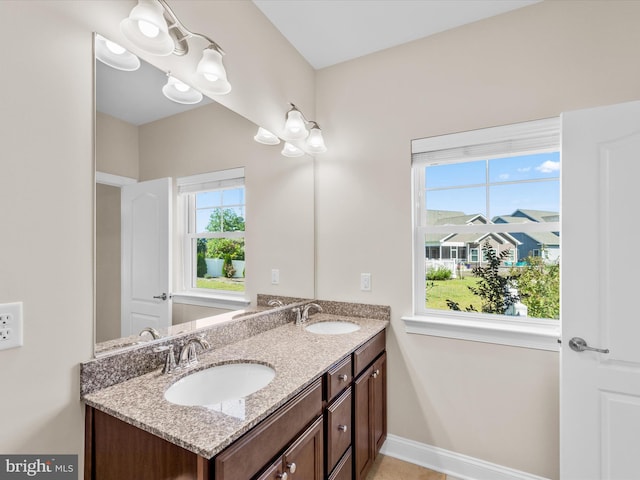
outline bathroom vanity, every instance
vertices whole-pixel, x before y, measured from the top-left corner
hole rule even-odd
[[[291,321],[235,342],[199,354],[199,364],[188,371],[170,375],[162,374],[159,369],[103,388],[95,388],[83,395],[86,405],[85,458],[85,478],[99,480],[130,478],[215,480],[284,479],[325,480],[364,479],[386,437],[386,376],[385,329],[388,324],[388,308],[370,318],[354,316],[354,309],[336,310],[339,304],[325,302],[322,314],[314,315],[309,322],[346,321],[357,325],[359,330],[338,334],[316,334]],[[235,400],[231,408],[175,405],[164,398],[164,392],[181,377],[211,366],[237,362],[255,362],[270,366],[276,373],[270,384],[243,399]],[[244,322],[260,320],[260,313],[254,318],[235,320],[237,329],[247,328]],[[97,369],[94,364],[87,372],[95,373]]]

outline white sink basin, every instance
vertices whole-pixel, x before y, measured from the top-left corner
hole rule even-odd
[[[345,321],[324,321],[311,324],[305,327],[306,330],[312,333],[319,334],[331,335],[351,333],[360,329],[360,326],[354,323]]]
[[[268,366],[256,363],[235,363],[215,366],[191,374],[177,381],[164,394],[165,399],[175,404],[189,406],[204,406],[216,410],[224,412],[225,406],[234,401],[238,401],[263,388],[271,382],[275,376],[275,370]]]

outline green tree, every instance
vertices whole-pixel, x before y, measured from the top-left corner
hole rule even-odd
[[[531,256],[527,258],[527,265],[518,269],[512,269],[511,274],[515,278],[522,303],[526,304],[528,311],[528,316],[538,318],[560,319],[560,297],[559,293],[560,285],[560,266],[558,261],[552,262],[545,262],[544,257],[535,257]]]
[[[207,258],[219,258],[224,259],[228,254],[231,260],[245,260],[244,247],[244,239],[213,238],[215,239],[207,239],[207,252],[206,254]]]
[[[475,266],[472,271],[473,275],[479,278],[477,286],[467,286],[473,294],[479,296],[482,303],[480,311],[484,313],[497,314],[504,314],[507,308],[515,303],[519,300],[519,296],[510,292],[510,287],[514,279],[509,275],[501,275],[499,271],[500,264],[509,256],[509,250],[504,250],[498,254],[491,246],[489,239],[487,239],[482,248],[483,254],[487,261],[487,266]],[[450,309],[460,311],[461,309],[459,303],[447,298],[446,302]],[[464,309],[470,312],[474,312],[478,311],[472,304]]]
[[[245,222],[244,218],[238,215],[234,209],[226,209],[216,208],[211,214],[206,230],[212,232],[216,232],[245,231]]]

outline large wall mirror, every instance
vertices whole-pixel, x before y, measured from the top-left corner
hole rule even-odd
[[[267,146],[254,142],[257,125],[205,96],[201,102],[189,105],[173,102],[162,93],[168,75],[143,60],[135,71],[120,70],[95,60],[96,97],[95,128],[96,164],[96,299],[95,336],[97,347],[140,333],[144,326],[157,327],[152,314],[138,308],[134,323],[123,321],[124,305],[138,299],[168,311],[168,325],[182,324],[235,309],[255,306],[257,294],[302,298],[314,298],[314,168],[311,156],[289,158],[280,154],[282,146]],[[189,223],[214,223],[227,214],[226,224],[243,223],[223,241],[211,241],[225,235],[215,228],[206,227],[201,239],[189,235]],[[154,192],[145,191],[147,185],[168,191],[168,212],[158,213]],[[144,192],[136,194],[141,208],[127,206],[138,187]],[[232,258],[232,272],[218,270]],[[169,278],[166,288],[156,282],[161,278]],[[163,226],[157,218],[167,216],[168,224]],[[212,195],[199,194],[211,188],[216,192]],[[138,237],[138,230],[145,230],[147,236]],[[104,41],[96,34],[95,42]]]

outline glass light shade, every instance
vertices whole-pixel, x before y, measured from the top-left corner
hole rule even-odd
[[[303,117],[300,111],[294,108],[288,112],[286,120],[284,129],[286,134],[286,138],[292,140],[303,139],[307,137],[309,132],[307,131]]]
[[[175,47],[174,43],[168,32],[168,27],[164,15],[164,9],[161,4],[154,0],[138,0],[138,5],[133,8],[129,16],[120,23],[121,30],[125,37],[137,47],[147,53],[155,55],[164,56],[170,55],[174,51]]]
[[[220,52],[213,48],[208,48],[203,51],[202,57],[196,68],[198,79],[197,84],[205,91],[214,94],[228,94],[231,90],[231,86],[227,79],[227,75],[222,60],[222,56]]]
[[[323,153],[327,151],[325,144],[323,139],[322,132],[319,127],[315,126],[311,130],[307,139],[306,144],[307,151],[310,153]]]
[[[194,89],[175,78],[169,75],[167,83],[162,89],[163,94],[169,99],[177,103],[184,104],[195,104],[200,102],[203,97],[202,93]]]
[[[100,35],[96,35],[95,50],[96,48],[96,58],[103,63],[113,68],[124,71],[136,71],[140,66],[140,61],[137,56],[129,52],[124,48]]]
[[[283,150],[281,151],[282,155],[289,157],[299,157],[303,155],[304,155],[304,151],[303,151],[294,145],[288,142],[285,142]]]
[[[275,135],[271,132],[267,130],[260,126],[257,133],[254,137],[254,140],[260,143],[268,145],[276,145],[280,143],[280,139]]]

